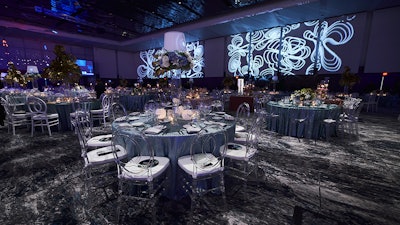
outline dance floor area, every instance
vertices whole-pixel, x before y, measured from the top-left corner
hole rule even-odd
[[[216,193],[207,196],[195,218],[195,224],[338,224],[377,225],[400,224],[400,121],[396,120],[399,112],[393,113],[362,113],[361,117],[359,138],[349,135],[342,135],[332,138],[329,142],[321,140],[305,140],[264,132],[261,137],[260,152],[259,178],[249,181],[247,189],[243,189],[239,182],[232,178],[226,177],[227,209],[222,211],[220,194]],[[115,224],[117,197],[117,184],[116,179],[108,188],[99,190],[94,193],[95,197],[88,203],[84,190],[82,170],[83,166],[77,137],[72,131],[64,132],[54,132],[52,137],[37,132],[32,139],[28,130],[23,128],[17,129],[17,135],[7,134],[7,128],[3,126],[0,131],[0,224]],[[190,217],[190,199],[172,200],[161,197],[155,209],[158,215],[156,224],[188,224]],[[137,215],[128,213],[121,221],[125,224],[150,224],[150,213]]]

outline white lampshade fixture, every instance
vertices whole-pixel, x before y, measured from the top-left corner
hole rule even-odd
[[[27,72],[25,73],[30,74],[37,74],[39,73],[38,68],[37,66],[29,65],[27,67]]]
[[[244,80],[243,78],[239,78],[238,80],[237,78],[238,93],[239,95],[243,95],[244,84]]]
[[[169,52],[175,51],[179,51],[183,52],[186,51],[186,42],[184,33],[175,31],[170,31],[172,32],[166,32],[164,35],[164,49],[168,51]]]

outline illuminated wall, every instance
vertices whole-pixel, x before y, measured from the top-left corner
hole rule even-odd
[[[228,71],[236,76],[250,76],[256,78],[268,79],[279,71],[281,75],[286,76],[300,74],[310,75],[314,74],[314,70],[328,72],[338,72],[342,67],[342,55],[338,54],[339,50],[347,48],[347,45],[354,35],[353,22],[357,16],[347,16],[349,17],[333,19],[322,21],[313,21],[295,24],[290,25],[240,34],[232,35],[227,46],[228,53]]]
[[[181,78],[200,78],[205,77],[202,70],[204,66],[204,49],[203,45],[199,44],[199,42],[186,43],[187,51],[192,55],[193,59],[193,64],[194,64],[192,69],[188,71],[181,71]],[[140,79],[149,78],[154,79],[158,79],[159,77],[155,75],[154,69],[152,63],[156,60],[154,56],[156,49],[152,49],[140,52],[140,58],[144,64],[139,65],[137,69],[138,78]],[[165,74],[160,76],[162,77],[169,76]]]

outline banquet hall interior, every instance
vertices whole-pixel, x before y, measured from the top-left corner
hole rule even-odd
[[[400,224],[400,64],[398,58],[400,33],[396,26],[400,20],[400,2],[392,0],[229,0],[124,0],[104,1],[82,0],[2,0],[0,7],[0,70],[1,74],[0,95],[0,224],[308,224],[335,224],[374,225]]]

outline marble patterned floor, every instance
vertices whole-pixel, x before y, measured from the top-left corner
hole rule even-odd
[[[246,190],[242,189],[239,181],[226,177],[227,201],[227,210],[221,210],[221,197],[217,194],[212,194],[206,197],[199,213],[194,219],[196,224],[353,224],[361,225],[371,224],[400,224],[400,123],[397,119],[397,114],[363,114],[361,116],[359,139],[350,135],[341,135],[328,141],[299,140],[295,138],[263,132],[260,147],[260,166],[261,176],[250,181]],[[25,128],[19,128],[15,136],[8,134],[6,127],[0,127],[0,220],[0,224],[114,224],[116,208],[116,181],[105,189],[95,191],[89,205],[83,190],[82,162],[77,137],[71,132],[57,132],[50,138],[45,134],[36,133],[33,139]],[[190,199],[186,198],[177,201],[161,198],[156,208],[157,216],[157,224],[185,224],[189,223]],[[148,214],[125,216],[122,224],[150,224],[150,219]]]

